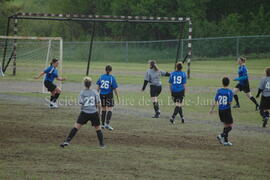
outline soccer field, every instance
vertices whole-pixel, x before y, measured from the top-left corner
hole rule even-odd
[[[161,118],[152,120],[153,110],[149,95],[149,88],[144,92],[140,91],[142,86],[144,73],[148,68],[148,64],[112,62],[113,74],[118,81],[121,101],[114,108],[112,120],[113,132],[104,131],[105,142],[108,148],[99,149],[94,129],[88,124],[83,127],[73,140],[71,145],[63,150],[58,145],[63,141],[73,125],[79,114],[79,108],[76,99],[83,86],[82,79],[85,73],[86,63],[80,62],[63,62],[63,76],[68,79],[63,84],[63,91],[59,100],[62,105],[59,109],[49,109],[46,100],[50,94],[37,93],[42,90],[41,80],[33,80],[33,77],[43,70],[44,65],[32,64],[25,62],[18,62],[17,76],[12,76],[8,74],[0,79],[0,170],[0,179],[115,179],[119,180],[134,179],[241,179],[270,179],[270,128],[262,128],[262,120],[252,103],[243,93],[239,93],[241,108],[232,110],[235,124],[230,134],[230,141],[234,143],[232,147],[225,147],[217,143],[216,137],[224,127],[219,121],[217,111],[213,115],[209,115],[210,106],[216,91],[221,85],[221,77],[228,76],[232,79],[237,76],[237,65],[235,60],[228,60],[224,61],[193,61],[191,79],[188,80],[185,100],[184,113],[187,122],[183,125],[178,120],[175,125],[170,124],[169,119],[174,107],[170,96],[167,77],[162,77],[163,89],[160,98]],[[264,68],[269,65],[269,60],[263,59],[247,60],[247,66],[249,70],[250,84],[253,95],[255,96],[260,79],[264,76]],[[90,75],[95,82],[107,63],[103,62],[94,62],[91,66]],[[167,71],[173,71],[174,64],[159,64],[160,69]],[[236,82],[231,81],[230,88],[234,87]]]

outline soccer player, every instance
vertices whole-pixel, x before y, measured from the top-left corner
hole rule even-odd
[[[98,90],[100,94],[101,101],[102,107],[101,122],[102,120],[102,128],[105,128],[111,131],[114,129],[110,126],[110,121],[112,116],[112,112],[114,105],[114,99],[113,92],[114,92],[117,98],[117,99],[119,103],[119,99],[118,86],[115,78],[112,74],[111,76],[112,69],[112,67],[111,65],[107,65],[105,68],[106,73],[100,76],[100,77],[96,83],[98,86]],[[105,121],[106,119],[106,123]]]
[[[245,92],[247,97],[254,103],[256,107],[255,108],[256,112],[259,108],[259,106],[256,100],[252,95],[250,91],[248,76],[248,71],[245,65],[246,61],[246,58],[240,57],[237,61],[239,65],[238,72],[239,77],[234,79],[234,81],[239,81],[239,82],[234,89],[234,98],[236,102],[236,105],[232,107],[235,108],[240,108],[239,99],[237,95],[237,92],[241,91]]]
[[[210,111],[210,114],[212,114],[217,103],[219,106],[219,116],[221,121],[224,125],[224,127],[223,132],[219,135],[217,137],[218,141],[225,146],[230,146],[233,144],[232,143],[228,141],[228,135],[231,130],[232,130],[233,120],[231,112],[231,105],[233,98],[233,93],[229,88],[230,81],[228,77],[225,77],[222,79],[223,87],[224,88],[220,88],[217,92],[215,98],[215,102],[212,107]]]
[[[105,147],[103,140],[103,134],[101,130],[99,113],[101,108],[100,103],[100,99],[99,95],[97,91],[90,88],[92,83],[92,79],[89,77],[85,77],[84,79],[84,83],[85,89],[81,91],[80,95],[79,102],[81,105],[81,111],[77,121],[74,126],[71,130],[68,136],[65,141],[59,146],[63,147],[68,146],[73,138],[81,127],[89,121],[91,121],[92,126],[95,128],[99,142],[100,147],[103,148]]]
[[[47,68],[37,76],[36,75],[35,79],[39,79],[42,76],[46,74],[44,82],[44,85],[51,94],[50,103],[49,107],[52,108],[58,108],[57,102],[56,102],[60,95],[62,90],[53,83],[53,82],[55,78],[59,81],[65,81],[66,79],[58,76],[58,72],[57,68],[59,64],[59,63],[58,59],[52,59],[52,60],[49,67]]]
[[[171,94],[172,97],[175,104],[175,108],[173,114],[170,119],[171,124],[175,124],[175,118],[178,113],[180,114],[181,120],[183,124],[184,122],[184,118],[182,108],[182,102],[185,95],[185,87],[187,79],[186,77],[186,73],[181,71],[183,67],[182,62],[178,62],[176,65],[176,71],[172,72],[169,79]]]
[[[150,83],[150,94],[154,109],[155,113],[155,115],[151,118],[159,118],[160,116],[160,111],[158,101],[158,97],[160,94],[162,90],[162,84],[160,78],[162,76],[170,76],[170,73],[159,70],[155,60],[150,60],[149,63],[150,68],[145,74],[144,83],[142,89],[142,91],[144,91],[148,83]]]
[[[269,119],[270,105],[270,67],[269,67],[267,68],[266,69],[266,77],[263,78],[260,83],[257,95],[256,97],[258,98],[262,92],[262,94],[260,104],[260,113],[263,118],[263,127],[266,127],[268,119]]]

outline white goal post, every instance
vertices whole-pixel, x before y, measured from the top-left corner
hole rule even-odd
[[[33,49],[33,45],[36,42],[35,48],[38,49],[40,45],[35,41],[46,41],[45,45],[43,49],[45,48],[46,53],[44,61],[45,61],[44,68],[48,67],[49,63],[52,58],[58,58],[59,62],[59,75],[62,76],[63,68],[63,39],[60,37],[40,37],[18,36],[0,36],[0,41],[5,41],[5,43],[3,47],[6,54],[7,48],[7,44],[11,44],[9,48],[10,49],[10,54],[7,54],[8,60],[5,65],[3,62],[3,68],[0,64],[1,71],[0,69],[0,76],[5,74],[2,72],[2,68],[5,72],[11,60],[13,60],[13,72],[15,68],[15,72],[16,70],[16,60],[19,56],[20,58],[20,53],[22,54],[25,53],[24,56],[22,55],[27,62],[28,58],[36,58],[30,53],[34,53],[35,49]],[[57,52],[53,53],[52,52],[52,47],[53,43],[57,48]],[[42,86],[42,92],[45,93],[47,92],[43,84]],[[62,89],[62,84],[63,83],[59,82],[59,85]],[[7,43],[8,39],[12,41],[12,43]],[[39,56],[37,54],[36,52],[35,56]],[[32,45],[32,46],[29,46],[29,43]],[[26,41],[32,41],[30,42],[25,42]],[[20,52],[20,47],[22,49]],[[42,71],[43,69],[39,70]]]

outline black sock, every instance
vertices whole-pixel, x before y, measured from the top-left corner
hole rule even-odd
[[[51,96],[50,99],[51,102],[54,100],[55,96]]]
[[[239,103],[239,100],[238,95],[234,95],[234,99],[235,99],[237,105],[241,105]]]
[[[106,124],[109,124],[112,116],[112,111],[108,111],[107,113]]]
[[[159,106],[158,102],[154,102],[153,104],[154,108],[156,114],[159,113]]]
[[[225,126],[223,129],[223,132],[221,134],[222,137],[225,137],[225,132],[224,134],[225,130]]]
[[[267,118],[268,116],[269,118],[269,113],[270,115],[269,111],[266,111],[265,113]]]
[[[253,97],[251,97],[250,100],[257,106],[259,106],[255,98]]]
[[[178,106],[176,106],[174,110],[174,112],[172,116],[174,119],[177,114],[178,114],[179,110],[180,107]]]
[[[105,124],[106,112],[107,111],[102,111],[101,119],[102,123],[103,126]]]
[[[96,131],[97,135],[100,145],[104,145],[103,138],[103,134],[101,130],[98,130]]]
[[[60,95],[59,93],[56,93],[54,96],[53,100],[51,101],[56,102]]]
[[[228,135],[229,133],[232,129],[232,127],[225,127],[223,132],[224,136],[224,141],[227,142],[228,142]]]
[[[74,127],[75,128],[72,128],[66,140],[68,142],[70,142],[72,139],[76,134],[78,130],[78,129]]]
[[[183,112],[182,107],[179,107],[179,113],[181,118],[183,118]]]
[[[265,114],[264,110],[260,110],[260,115],[263,117],[261,118],[265,118]]]

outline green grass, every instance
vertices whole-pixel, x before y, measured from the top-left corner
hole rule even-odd
[[[270,159],[269,149],[270,145],[270,129],[262,129],[259,113],[254,111],[254,106],[244,94],[239,94],[241,109],[232,110],[235,124],[230,136],[234,146],[228,148],[217,144],[215,136],[222,130],[222,126],[219,122],[217,112],[213,115],[208,114],[209,108],[216,91],[220,86],[221,78],[226,75],[232,78],[236,76],[237,66],[235,61],[196,61],[192,63],[192,76],[187,85],[184,110],[187,121],[184,125],[178,123],[173,126],[167,120],[173,109],[168,88],[167,77],[163,78],[163,92],[160,97],[162,117],[157,120],[149,118],[153,112],[148,90],[144,92],[140,92],[144,74],[147,68],[147,64],[131,63],[113,63],[113,72],[120,85],[121,102],[115,106],[112,123],[116,130],[112,132],[105,131],[104,135],[107,149],[98,149],[95,131],[87,125],[83,127],[74,139],[70,147],[63,149],[58,148],[58,144],[63,141],[79,114],[79,106],[64,106],[56,110],[50,110],[41,102],[48,94],[14,91],[17,82],[36,82],[41,81],[32,79],[44,66],[39,64],[30,64],[26,62],[18,63],[18,76],[12,76],[8,74],[1,81],[10,81],[15,83],[10,85],[11,92],[1,92],[0,97],[6,96],[0,103],[0,147],[0,179],[118,179],[233,179],[270,179],[270,169],[269,165]],[[64,76],[68,78],[67,83],[72,82],[79,86],[85,71],[85,63],[79,62],[64,62]],[[248,65],[252,92],[255,94],[259,80],[264,74],[264,69],[269,60],[249,60]],[[91,76],[95,82],[107,63],[94,62],[91,67]],[[76,99],[79,92],[68,92],[64,89],[59,101]],[[172,68],[172,64],[159,64],[160,68],[169,72]],[[149,104],[141,105],[143,97]],[[232,82],[230,87],[234,87],[236,83]],[[131,86],[126,89],[122,86],[127,85]],[[201,103],[197,103],[199,97]]]

